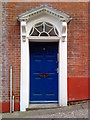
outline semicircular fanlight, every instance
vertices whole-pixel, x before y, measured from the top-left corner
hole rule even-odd
[[[32,36],[58,36],[59,35],[57,30],[56,27],[51,24],[47,22],[39,22],[39,23],[34,25],[30,31],[29,35]]]

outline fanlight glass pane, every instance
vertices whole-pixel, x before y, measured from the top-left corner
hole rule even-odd
[[[53,25],[49,23],[46,22],[46,25],[50,27],[53,27]]]
[[[43,30],[43,25],[36,27],[38,31],[39,30],[41,33]]]
[[[57,36],[54,31],[54,27],[50,32],[49,35],[52,36]]]
[[[44,32],[45,33],[41,33],[40,36],[48,36],[48,34]]]
[[[35,27],[41,26],[43,23],[44,22],[40,22],[36,24]]]
[[[48,32],[53,28],[49,26],[48,27],[46,23],[45,27],[45,31]]]
[[[31,36],[39,36],[39,33],[35,28],[34,31]]]
[[[54,30],[57,36],[58,36],[58,32],[56,28]]]
[[[32,36],[58,36],[59,35],[57,29],[55,28],[56,27],[51,24],[47,22],[41,22],[33,26],[31,30],[29,35]]]

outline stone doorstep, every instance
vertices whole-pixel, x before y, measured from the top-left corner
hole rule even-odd
[[[84,103],[87,103],[87,107],[88,107],[88,102],[90,102],[90,100],[86,100],[86,101],[76,101],[76,102],[70,102],[70,104],[68,104],[67,106],[59,106],[58,103],[30,104],[28,108],[26,108],[26,111],[29,111],[29,110],[40,110],[41,109],[65,108],[66,109],[69,108],[69,105],[71,110],[71,107],[75,106],[75,105],[79,107]],[[71,103],[72,103],[72,104]],[[79,106],[78,106],[79,105]],[[68,107],[67,107],[68,106]]]
[[[32,110],[36,110],[37,108],[37,110],[41,109],[45,109],[58,108],[59,106],[59,105],[55,103],[51,104],[53,103],[49,104],[51,103],[47,104],[30,104],[28,108],[26,108],[27,111]]]

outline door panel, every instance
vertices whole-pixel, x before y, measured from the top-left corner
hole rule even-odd
[[[58,80],[57,69],[58,65],[57,60],[58,44],[59,43],[31,43],[30,41],[30,102],[36,102],[53,101],[58,101]]]

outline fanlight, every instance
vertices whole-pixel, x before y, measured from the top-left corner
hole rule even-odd
[[[41,22],[33,26],[29,34],[31,36],[58,36],[59,35],[57,29],[55,28],[56,27],[51,24],[47,22]]]

